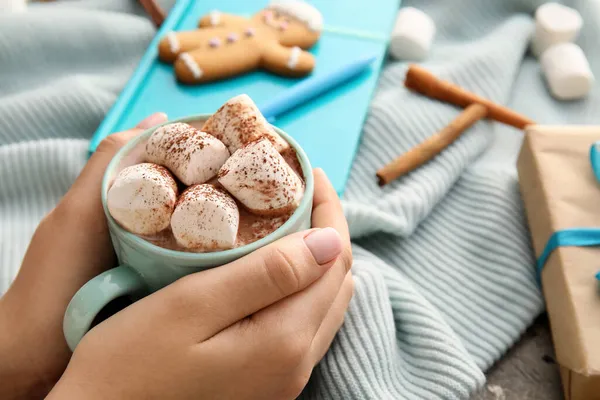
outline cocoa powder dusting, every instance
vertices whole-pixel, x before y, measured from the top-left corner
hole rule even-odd
[[[168,166],[174,168],[178,167],[183,162],[188,162],[195,152],[203,150],[206,146],[210,146],[213,138],[208,134],[186,123],[173,123],[160,128],[151,136],[146,145],[146,152],[150,161],[154,161],[160,159],[159,154],[168,154],[171,160],[176,160],[174,165]]]
[[[236,201],[236,203],[239,209],[240,217],[238,236],[235,247],[240,247],[252,243],[265,237],[280,227],[291,216],[292,212],[277,217],[273,217],[256,215],[248,211],[243,205]],[[171,250],[187,252],[205,252],[220,251],[216,247],[210,248],[201,248],[193,250],[188,249],[181,246],[177,243],[170,229],[170,227],[154,236],[143,236],[142,238],[158,246]]]

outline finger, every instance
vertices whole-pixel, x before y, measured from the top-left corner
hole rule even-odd
[[[258,329],[262,329],[264,337],[268,339],[272,333],[281,337],[294,333],[303,337],[304,342],[310,344],[328,312],[351,266],[352,260],[351,248],[349,240],[344,240],[342,251],[332,267],[328,270],[324,276],[305,290],[299,292],[255,314],[252,318],[253,323],[257,325]],[[313,226],[322,228],[327,226],[335,229],[343,237],[347,237],[347,227],[338,196],[325,175],[321,170],[315,170],[315,200],[313,210]],[[272,326],[280,326],[290,332],[278,332],[273,330]]]
[[[314,365],[318,364],[325,355],[338,332],[343,324],[346,312],[354,291],[354,282],[351,272],[348,272],[341,287],[339,292],[315,336],[311,346],[310,352],[312,355]]]
[[[353,293],[354,284],[351,272],[347,273],[341,289],[316,336],[312,343],[306,350],[296,347],[294,343],[295,335],[282,336],[280,340],[274,341],[265,346],[261,330],[256,330],[251,318],[243,320],[225,329],[196,347],[202,357],[213,360],[215,368],[231,369],[240,368],[247,368],[250,363],[257,369],[278,371],[283,374],[304,367],[310,370],[323,358],[344,321],[344,316]],[[271,331],[278,331],[281,326],[271,326]],[[282,375],[277,379],[289,379]],[[244,347],[238,344],[244,342]]]
[[[319,278],[331,267],[342,250],[342,241],[339,235],[334,229],[326,228],[297,233],[279,240],[227,265],[186,276],[164,290],[169,292],[168,298],[175,302],[167,307],[182,313],[183,324],[190,320],[198,321],[198,325],[194,332],[197,341],[201,341],[254,313],[282,299],[306,288]]]
[[[313,173],[315,183],[313,204],[312,223],[312,227],[332,227],[337,230],[345,241],[349,243],[350,239],[347,222],[344,216],[341,203],[336,191],[322,169],[316,168]]]

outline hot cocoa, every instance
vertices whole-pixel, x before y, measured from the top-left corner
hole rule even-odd
[[[249,97],[242,95],[231,99],[207,121],[167,124],[157,129],[149,138],[138,145],[125,160],[121,171],[114,180],[107,194],[109,212],[122,227],[156,245],[173,250],[195,252],[219,251],[247,245],[268,235],[285,223],[297,208],[304,193],[304,181],[299,161],[294,150],[266,121]]]

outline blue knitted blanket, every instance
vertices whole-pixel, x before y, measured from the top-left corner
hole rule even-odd
[[[517,184],[515,162],[523,133],[497,123],[479,122],[432,163],[382,189],[376,185],[374,174],[380,166],[442,128],[460,112],[455,107],[439,103],[407,91],[403,86],[406,63],[390,61],[385,67],[364,128],[364,136],[344,198],[344,205],[354,241],[356,291],[343,327],[323,361],[317,367],[302,397],[309,399],[465,399],[485,382],[484,372],[509,349],[543,309],[543,301],[534,279],[534,262]],[[57,203],[85,163],[88,140],[126,82],[156,30],[134,0],[83,0],[31,5],[25,14],[0,16],[0,294],[4,292],[15,275],[30,238],[41,217]],[[438,32],[430,59],[423,64],[439,76],[513,108],[543,123],[599,123],[600,92],[597,87],[586,101],[565,103],[553,100],[546,89],[537,61],[526,52],[533,25],[531,14],[541,2],[532,0],[405,0],[404,6],[412,5],[427,12],[437,22]],[[595,44],[600,34],[600,2],[581,0],[566,3],[581,10],[586,25],[578,42],[586,52],[596,76],[600,75],[600,48]]]

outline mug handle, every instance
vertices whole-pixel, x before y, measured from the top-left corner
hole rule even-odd
[[[135,297],[141,296],[149,291],[143,279],[132,269],[123,265],[106,271],[87,282],[84,286],[80,288],[71,300],[66,310],[63,321],[63,332],[69,348],[73,351],[82,338],[90,329],[94,320],[101,310],[112,301],[122,296],[130,295]]]

